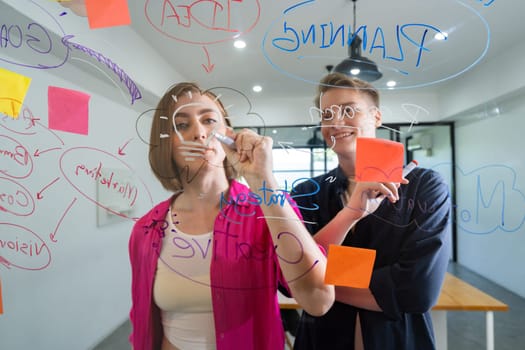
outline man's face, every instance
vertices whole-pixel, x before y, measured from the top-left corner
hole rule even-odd
[[[349,152],[355,152],[356,137],[375,137],[375,129],[381,125],[381,114],[378,107],[373,105],[372,99],[364,93],[352,88],[332,88],[320,96],[321,122],[321,131],[327,145],[331,148],[338,154]]]

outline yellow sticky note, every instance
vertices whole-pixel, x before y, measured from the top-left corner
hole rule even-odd
[[[16,119],[18,116],[31,81],[31,78],[29,78],[11,71],[1,68],[0,69],[0,112]]]
[[[358,288],[368,288],[370,283],[372,273],[376,254],[375,250],[369,249],[334,245],[330,245],[328,250],[327,261],[327,266],[325,276],[325,283],[340,286],[344,286]]]

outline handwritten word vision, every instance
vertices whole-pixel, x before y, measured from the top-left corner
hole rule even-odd
[[[51,255],[47,244],[36,233],[25,227],[15,224],[0,222],[0,232],[2,232],[2,236],[0,239],[0,264],[8,268],[15,267],[26,270],[41,270],[47,267],[51,261]]]

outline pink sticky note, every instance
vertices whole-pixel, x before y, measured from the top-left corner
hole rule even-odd
[[[77,91],[58,87],[48,86],[48,127],[51,129],[86,135],[88,134],[88,116],[90,95]]]
[[[127,0],[85,0],[86,9],[89,25],[91,29],[123,25],[129,25],[131,21]]]
[[[404,147],[402,143],[378,138],[357,138],[356,151],[356,160],[355,164],[356,172],[356,181],[385,182],[400,182],[402,179],[402,173],[404,157]]]

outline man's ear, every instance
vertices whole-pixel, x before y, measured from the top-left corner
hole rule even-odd
[[[382,114],[380,109],[376,106],[375,107],[374,105],[373,110],[375,121],[375,127],[378,128],[382,125]]]

